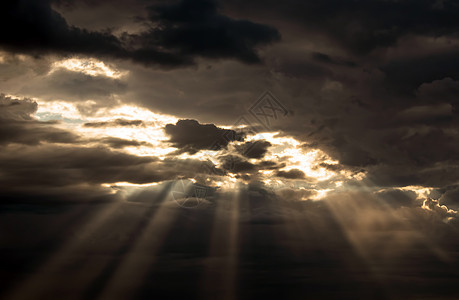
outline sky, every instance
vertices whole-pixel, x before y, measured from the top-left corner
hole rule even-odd
[[[9,299],[49,299],[71,294],[77,299],[177,298],[208,299],[257,299],[263,297],[294,299],[453,299],[459,296],[455,283],[459,280],[459,56],[459,2],[454,0],[287,0],[283,1],[197,0],[19,0],[0,3],[0,234],[0,296]]]

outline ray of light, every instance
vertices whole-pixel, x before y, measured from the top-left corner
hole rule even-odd
[[[160,205],[151,215],[147,224],[136,232],[137,238],[129,248],[127,252],[119,264],[112,269],[105,286],[100,292],[100,299],[130,299],[142,284],[145,276],[157,259],[156,254],[163,243],[179,212],[179,210],[172,198],[171,193],[168,193]],[[176,185],[180,184],[180,180],[173,183],[172,191]]]
[[[356,253],[366,265],[376,280],[383,285],[385,281],[385,277],[393,266],[389,264],[415,251],[419,251],[419,247],[428,251],[443,262],[451,262],[450,256],[422,229],[425,225],[426,219],[419,215],[419,210],[423,207],[405,209],[391,207],[386,200],[380,198],[377,193],[378,189],[370,182],[356,186],[353,192],[348,192],[346,197],[342,197],[339,201],[327,199],[326,204],[335,219],[342,229],[345,236],[354,249]],[[418,197],[425,197],[429,189],[424,187],[417,187],[406,186],[398,189],[414,191]]]
[[[310,239],[315,231],[315,225],[308,223],[309,219],[306,211],[300,206],[294,204],[298,203],[289,203],[280,198],[281,204],[280,202],[277,208],[279,211],[283,220],[283,226],[280,226],[276,234],[279,241],[286,243],[291,253],[297,258],[303,255],[306,246],[311,245],[317,245],[316,241],[311,241]]]
[[[236,274],[238,262],[238,249],[239,245],[238,238],[239,207],[240,197],[240,190],[236,189],[232,192],[230,192],[218,199],[215,212],[213,228],[211,237],[209,255],[205,270],[203,291],[205,291],[204,299],[217,299],[229,300],[236,299]]]
[[[79,238],[73,238],[67,241],[53,256],[41,266],[30,276],[9,294],[5,299],[38,299],[42,294],[47,292],[55,286],[55,282],[53,281],[62,269],[63,270],[70,260],[73,254],[81,247],[83,243],[87,241],[91,234],[96,230],[112,215],[119,209],[123,202],[116,202],[109,204],[103,209],[95,214],[89,221],[82,225],[79,231]]]

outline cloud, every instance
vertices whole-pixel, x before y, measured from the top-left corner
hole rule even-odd
[[[97,122],[90,122],[84,123],[84,125],[82,126],[88,127],[92,127],[96,128],[103,127],[132,126],[140,126],[144,127],[145,125],[144,121],[140,120],[130,120],[120,118],[113,120],[109,121]]]
[[[458,186],[455,186],[448,188],[441,196],[438,202],[439,202],[440,205],[445,205],[450,208],[455,210],[459,210],[459,188]]]
[[[29,122],[13,121],[5,122],[0,120],[1,127],[0,130],[0,144],[6,144],[15,143],[33,145],[43,142],[58,143],[75,143],[81,139],[78,135],[65,130],[60,129],[50,126],[46,122],[30,121]]]
[[[453,219],[458,216],[457,215],[457,211],[450,209],[444,205],[440,205],[438,200],[435,200],[431,198],[426,198],[428,199],[424,200],[423,205],[422,207],[427,210],[430,211],[436,215],[440,218],[444,220],[449,220]]]
[[[2,3],[2,10],[4,14],[0,22],[0,24],[4,29],[14,24],[15,30],[6,30],[0,39],[0,44],[6,49],[10,51],[24,52],[34,54],[45,54],[51,52],[56,52],[65,54],[72,53],[99,55],[109,54],[122,55],[123,51],[119,40],[109,33],[91,32],[75,27],[69,26],[63,17],[51,8],[50,1],[20,0],[22,1],[6,2]]]
[[[244,138],[233,130],[222,129],[212,124],[201,124],[195,120],[180,120],[175,124],[167,124],[164,129],[165,131],[170,137],[169,141],[174,147],[179,148],[179,152],[187,152],[191,154],[195,153],[201,150],[219,150],[226,147],[230,141],[238,141]]]
[[[343,47],[347,50],[360,55],[365,55],[378,48],[386,48],[396,45],[401,38],[410,35],[421,35],[434,37],[440,35],[454,35],[459,28],[459,24],[453,13],[458,11],[458,7],[451,1],[442,1],[442,6],[436,6],[434,2],[426,0],[418,1],[386,1],[380,0],[368,2],[362,1],[351,1],[327,0],[320,3],[310,0],[299,2],[293,1],[280,2],[274,1],[252,1],[248,3],[238,0],[228,0],[226,5],[242,14],[246,11],[256,11],[267,20],[275,16],[278,24],[287,23],[303,27],[303,33],[319,34],[329,39],[332,44]]]
[[[328,64],[337,65],[341,65],[349,67],[356,67],[357,65],[355,62],[343,60],[338,58],[334,58],[327,54],[318,52],[313,52],[312,55],[313,60],[323,63]]]
[[[256,166],[245,159],[239,156],[233,155],[227,155],[217,158],[219,159],[221,163],[221,167],[225,170],[231,173],[250,173],[256,170]]]
[[[161,160],[155,157],[133,155],[118,150],[130,146],[151,146],[148,142],[124,139],[110,136],[97,138],[83,137],[71,131],[58,128],[55,121],[42,122],[35,119],[34,115],[37,110],[37,103],[29,99],[19,100],[1,94],[0,101],[1,108],[0,115],[0,146],[2,150],[0,156],[1,174],[0,183],[4,188],[1,193],[3,199],[10,201],[44,201],[77,201],[77,198],[107,200],[120,198],[117,192],[100,185],[121,182],[140,184],[166,181],[181,178],[192,178],[200,174],[206,174],[210,171],[216,176],[223,175],[224,171],[218,169],[211,163],[193,159],[184,160],[171,158]],[[116,119],[111,121],[96,123],[96,127],[101,126],[140,126],[144,122],[137,120]],[[233,132],[210,126],[219,133]],[[71,194],[66,198],[66,192]]]
[[[34,185],[55,186],[75,185],[84,183],[95,184],[125,181],[136,183],[144,183],[160,181],[164,178],[168,178],[167,172],[161,173],[155,169],[154,163],[158,159],[150,157],[139,157],[120,152],[113,151],[100,147],[90,148],[78,146],[66,147],[44,146],[16,148],[10,148],[1,155],[2,168],[9,176],[2,180],[13,187]],[[12,151],[16,149],[21,151]]]
[[[306,177],[305,173],[302,171],[298,169],[290,169],[292,170],[284,171],[280,170],[276,172],[276,176],[281,177],[288,179],[305,179]]]
[[[263,158],[266,153],[267,153],[268,149],[268,148],[273,145],[271,143],[267,141],[258,140],[256,141],[252,141],[246,142],[240,145],[236,145],[236,148],[237,152],[244,156],[248,158],[254,158],[259,159]]]
[[[31,79],[28,83],[21,88],[21,94],[29,95],[34,97],[38,97],[50,100],[81,101],[91,100],[98,101],[107,105],[116,102],[111,98],[115,95],[121,95],[125,93],[127,89],[126,83],[122,80],[114,79],[103,76],[95,76],[82,73],[65,70],[57,70],[40,77]]]
[[[2,108],[0,111],[0,117],[2,120],[25,121],[29,121],[33,119],[32,116],[37,110],[37,106],[38,106],[36,102],[30,99],[24,99],[20,100],[9,97],[3,94],[0,94],[0,107]]]
[[[104,223],[90,243],[80,245],[83,273],[90,278],[107,278],[84,252],[99,253],[101,249],[121,249],[99,266],[113,271],[137,236],[152,236],[138,229],[155,218],[175,215],[153,270],[139,294],[157,296],[194,293],[195,285],[186,280],[169,281],[171,273],[180,278],[201,278],[194,275],[223,260],[213,250],[227,245],[228,231],[237,228],[237,282],[243,282],[241,298],[295,297],[370,299],[377,293],[382,298],[457,298],[453,287],[458,277],[457,201],[459,170],[458,67],[457,6],[453,1],[256,1],[152,1],[102,0],[76,1],[64,9],[55,2],[23,0],[3,4],[1,24],[8,29],[0,38],[0,89],[6,93],[35,98],[40,102],[58,99],[81,112],[103,105],[108,108],[126,104],[142,106],[156,113],[184,119],[163,128],[177,151],[163,158],[127,153],[125,147],[149,146],[145,142],[110,136],[91,138],[77,132],[93,128],[126,135],[127,126],[137,132],[150,124],[117,111],[115,118],[100,110],[83,126],[68,123],[62,111],[62,123],[41,122],[34,118],[38,105],[32,100],[0,96],[0,193],[2,218],[11,230],[0,242],[9,249],[4,264],[14,276],[5,276],[6,285],[17,286],[15,278],[27,277],[16,265],[38,265],[33,257],[75,235],[79,228],[48,225],[83,220],[104,207],[98,202],[87,215],[78,208],[70,215],[56,212],[75,209],[73,205],[58,206],[56,202],[114,201],[124,199],[119,210]],[[170,196],[168,189],[180,178],[190,178],[206,186],[228,185],[237,178],[237,192],[219,189],[214,203],[195,210],[169,208],[154,216],[157,205]],[[266,133],[255,124],[249,110],[264,90],[269,89],[289,111],[288,117],[274,119],[266,135],[274,138],[248,142],[228,128],[243,116],[261,137]],[[128,74],[117,79],[53,69],[53,61],[65,56],[81,62],[80,70],[92,68],[85,63],[98,59]],[[306,168],[293,169],[287,154],[301,148],[306,158],[319,149],[327,155],[299,162]],[[313,170],[323,167],[337,175],[322,181],[308,178],[308,163]],[[177,158],[202,156],[201,150],[214,150],[212,160]],[[71,279],[71,289],[80,283],[67,277],[53,279],[52,287]],[[211,275],[228,274],[225,268],[212,268]],[[21,205],[33,201],[44,203],[53,200],[55,205]],[[433,191],[428,195],[422,196],[416,189]],[[267,182],[284,183],[279,190]],[[95,100],[96,104],[83,105],[82,100]],[[367,289],[348,289],[359,284]],[[324,281],[332,288],[324,292]],[[36,237],[26,228],[35,228]],[[80,288],[92,292],[93,286]],[[155,225],[154,230],[169,228]]]
[[[149,6],[150,30],[136,34],[123,33],[121,37],[115,36],[111,31],[91,31],[68,24],[65,18],[51,7],[51,1],[22,0],[2,4],[2,9],[5,13],[1,19],[0,26],[7,28],[14,23],[15,31],[5,31],[0,40],[0,46],[7,51],[39,55],[54,53],[61,55],[77,54],[122,59],[130,59],[144,64],[171,68],[190,65],[194,63],[195,57],[234,59],[247,63],[255,63],[260,61],[256,48],[279,40],[279,33],[274,28],[244,20],[234,20],[217,12],[217,3],[209,0],[190,1],[184,0],[176,4]]]
[[[108,137],[97,140],[99,141],[106,144],[112,148],[118,149],[121,148],[131,146],[137,146],[135,147],[142,146],[150,146],[151,144],[147,142],[142,141],[130,140],[120,138],[112,137]]]
[[[52,122],[41,122],[34,119],[32,115],[37,111],[37,103],[29,99],[19,100],[0,94],[0,105],[1,109],[0,116],[0,145],[7,145],[11,143],[34,145],[40,144],[41,142],[58,143],[76,143],[80,141],[80,136],[68,131],[54,127]]]
[[[446,49],[440,53],[434,53],[425,55],[418,57],[395,59],[380,67],[386,74],[385,82],[390,87],[401,93],[408,94],[413,93],[421,84],[430,82],[448,77],[456,80],[459,79],[455,71],[459,65],[459,57],[455,50]]]
[[[185,55],[197,55],[210,58],[234,58],[247,63],[256,63],[261,61],[255,49],[259,46],[268,44],[280,40],[280,36],[276,28],[258,24],[245,20],[235,20],[223,15],[218,12],[218,2],[213,0],[182,0],[174,4],[160,4],[149,7],[150,21],[159,22],[159,26],[149,32],[139,36],[141,42],[157,42],[164,47]]]
[[[411,207],[418,203],[418,207],[420,202],[416,202],[417,196],[415,192],[411,191],[405,191],[397,189],[389,189],[391,190],[386,190],[379,192],[376,194],[378,198],[383,200],[384,201],[389,205],[396,208],[401,207]]]

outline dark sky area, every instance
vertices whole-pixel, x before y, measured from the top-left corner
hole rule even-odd
[[[0,3],[0,299],[459,299],[459,253],[459,0],[287,0],[281,1],[263,0],[14,0]]]

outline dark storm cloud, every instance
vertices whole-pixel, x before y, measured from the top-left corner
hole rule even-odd
[[[237,145],[236,148],[237,152],[244,156],[248,158],[254,158],[259,159],[263,158],[266,153],[267,153],[268,149],[268,148],[273,145],[271,143],[267,141],[258,140],[256,141],[252,141],[246,142],[240,145]]]
[[[219,13],[217,0],[182,0],[174,4],[160,4],[149,7],[150,19],[154,22],[159,22],[160,28],[155,29],[141,37],[147,41],[157,41],[163,46],[187,55],[198,55],[211,58],[234,58],[247,63],[255,63],[261,60],[255,51],[256,47],[277,41],[280,37],[276,29],[268,26],[258,24],[245,20],[235,20]]]
[[[313,80],[323,80],[324,78],[331,77],[333,74],[329,69],[319,64],[309,60],[311,59],[284,57],[286,58],[279,59],[274,63],[273,68],[275,71],[285,75],[291,78],[297,78]]]
[[[159,65],[165,67],[175,67],[193,64],[195,57],[222,58],[235,59],[248,63],[260,62],[255,48],[279,40],[279,34],[274,28],[244,20],[234,20],[218,13],[216,2],[204,0],[196,1],[185,0],[177,4],[149,6],[150,18],[149,24],[152,29],[146,32],[133,35],[124,33],[120,39],[108,31],[91,31],[68,24],[64,17],[51,8],[51,1],[22,0],[2,3],[2,9],[5,13],[1,19],[0,25],[3,29],[0,38],[0,45],[8,51],[39,55],[54,53],[66,55],[71,54],[77,54],[125,59],[129,59],[149,65]],[[16,30],[7,30],[13,25]]]
[[[417,87],[424,83],[428,83],[437,80],[443,79],[448,77],[458,81],[459,77],[457,70],[459,67],[459,56],[454,49],[442,52],[419,57],[399,59],[391,61],[385,65],[381,66],[381,70],[385,72],[386,76],[386,83],[391,87],[402,93],[414,93]]]
[[[233,130],[222,129],[212,124],[201,124],[195,120],[180,120],[175,124],[167,124],[164,129],[165,131],[170,137],[169,141],[174,147],[179,148],[179,152],[187,152],[191,154],[195,153],[201,150],[219,150],[226,147],[230,141],[239,141],[243,139],[242,136]]]
[[[326,54],[318,52],[314,52],[312,55],[313,60],[323,63],[330,64],[338,65],[342,65],[350,67],[356,67],[357,65],[355,62],[342,60],[343,59],[337,59],[330,56]]]
[[[144,121],[140,120],[129,120],[120,118],[111,121],[97,122],[92,122],[84,123],[85,128],[86,127],[92,127],[96,128],[103,127],[107,127],[128,126],[145,126],[145,125]]]
[[[257,163],[258,168],[260,169],[267,170],[271,170],[280,169],[286,166],[286,164],[282,162],[283,163],[281,163],[274,161],[264,160],[262,161]]]
[[[443,115],[444,114],[454,113],[456,123],[458,122],[457,117],[459,110],[459,81],[453,79],[449,77],[445,77],[431,82],[427,82],[422,84],[417,88],[416,93],[416,99],[421,103],[429,105],[437,105],[437,109],[440,105],[445,111],[445,105],[451,104],[452,108],[450,112],[443,111]]]
[[[260,171],[263,170],[277,170],[286,167],[284,163],[280,163],[278,162],[265,160],[254,163],[250,162],[246,157],[238,155],[232,154],[224,154],[217,158],[219,162],[219,167],[226,172],[236,174],[236,177],[248,181]],[[276,174],[280,172],[278,170]]]
[[[436,187],[453,184],[459,177],[458,169],[459,161],[459,139],[457,105],[457,82],[452,78],[443,78],[441,72],[429,78],[439,78],[433,81],[418,82],[410,87],[410,95],[400,93],[388,92],[392,87],[386,85],[388,79],[379,76],[373,77],[367,82],[365,72],[355,77],[355,81],[341,78],[341,71],[335,68],[333,78],[329,79],[334,81],[333,90],[326,90],[326,82],[316,89],[309,86],[299,90],[295,108],[296,116],[292,117],[291,123],[283,125],[285,132],[293,133],[314,148],[320,148],[340,162],[341,166],[347,169],[362,169],[367,171],[368,184],[380,184],[384,186],[423,185]],[[429,74],[430,68],[416,70],[419,74]],[[346,74],[351,77],[354,71],[350,71]],[[317,93],[313,97],[307,95]]]
[[[281,188],[283,189],[276,190],[276,194],[278,194],[281,199],[285,199],[285,201],[304,201],[317,194],[317,192],[313,189],[299,189]]]
[[[51,8],[49,1],[20,0],[22,1],[11,1],[3,2],[1,6],[4,13],[0,22],[0,26],[3,28],[0,40],[0,44],[7,50],[35,54],[40,54],[52,52],[91,54],[98,55],[111,53],[121,55],[122,49],[120,41],[112,35],[108,33],[91,32],[68,25],[64,18]],[[15,30],[9,30],[10,26],[14,26]]]
[[[74,143],[79,141],[80,137],[73,133],[50,126],[47,122],[31,121],[26,122],[22,121],[6,121],[0,120],[0,145],[3,144],[15,143],[32,145],[36,145],[42,142],[57,143]]]
[[[219,158],[221,165],[222,168],[227,171],[233,173],[250,173],[256,170],[256,165],[251,163],[244,158],[239,156],[233,155],[226,155],[219,157]]]
[[[132,146],[137,146],[135,147],[142,146],[148,146],[152,144],[143,141],[129,140],[120,138],[112,137],[107,137],[99,140],[98,141],[103,143],[106,144],[112,148],[118,149],[120,148]]]
[[[6,175],[0,178],[2,200],[7,202],[24,201],[30,202],[47,200],[51,201],[85,201],[99,197],[109,200],[111,198],[119,198],[116,192],[120,189],[111,189],[100,185],[121,182],[140,184],[159,182],[181,178],[192,178],[202,174],[208,175],[210,169],[214,175],[223,175],[224,171],[216,168],[212,163],[191,159],[184,160],[176,159],[170,159],[160,160],[155,157],[137,156],[114,150],[106,147],[73,145],[71,146],[41,145],[26,146],[14,145],[2,149],[0,156],[1,173]],[[112,148],[137,145],[136,141],[127,145],[125,140],[112,140]]]
[[[276,176],[281,177],[288,179],[305,179],[306,177],[304,172],[298,169],[290,169],[292,170],[284,171],[280,170],[276,172]]]
[[[258,15],[263,16],[267,19],[275,16],[282,21],[300,25],[304,27],[306,32],[323,34],[332,41],[357,54],[366,54],[377,48],[385,48],[395,45],[400,38],[409,35],[422,35],[435,37],[440,35],[455,34],[459,28],[459,22],[455,16],[459,13],[459,8],[454,1],[432,1],[428,0],[388,1],[381,0],[373,1],[350,1],[328,0],[319,2],[310,0],[304,1],[253,1],[247,2],[239,0],[226,0],[227,6],[243,15],[247,11],[257,11]]]
[[[169,176],[165,173],[159,173],[152,164],[158,159],[150,157],[139,157],[99,147],[92,148],[78,147],[40,146],[28,148],[16,148],[21,151],[4,151],[0,158],[2,162],[2,171],[9,175],[2,183],[12,187],[27,186],[59,186],[85,184],[83,183],[96,184],[110,182],[126,181],[134,183],[143,183],[159,181]]]

